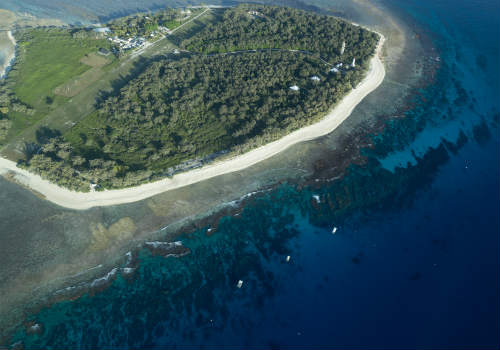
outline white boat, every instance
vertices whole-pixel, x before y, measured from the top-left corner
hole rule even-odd
[[[332,234],[335,234],[337,231],[337,227],[333,227]]]
[[[289,262],[291,257],[290,256],[289,254],[286,258],[286,262]]]
[[[243,281],[241,280],[239,280],[237,284],[237,288],[241,288],[243,284]]]

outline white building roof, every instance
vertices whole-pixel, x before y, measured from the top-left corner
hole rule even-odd
[[[104,33],[109,32],[110,32],[110,29],[107,27],[100,27],[92,29],[96,32]]]
[[[294,91],[298,91],[300,88],[296,85],[292,85],[294,86],[290,86],[290,89]]]
[[[339,72],[339,69],[334,67],[335,68],[330,69],[330,72],[334,72],[335,73]]]
[[[320,81],[320,78],[317,76],[315,75],[310,78],[310,79],[314,81]]]

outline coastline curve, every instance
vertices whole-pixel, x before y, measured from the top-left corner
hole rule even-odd
[[[39,194],[49,201],[66,208],[84,210],[94,207],[115,205],[136,202],[165,192],[183,187],[218,176],[242,170],[256,164],[281,152],[298,143],[311,140],[331,133],[351,114],[354,109],[364,98],[381,84],[385,76],[385,68],[380,56],[385,39],[381,33],[376,32],[380,37],[374,56],[370,60],[369,70],[361,82],[353,89],[329,112],[318,122],[297,130],[277,140],[227,160],[219,161],[182,173],[177,174],[172,177],[129,188],[82,193],[69,190],[43,179],[39,176],[19,167],[12,161],[0,156],[0,174],[11,173],[18,182]]]

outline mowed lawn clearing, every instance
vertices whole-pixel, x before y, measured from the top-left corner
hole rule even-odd
[[[67,97],[72,97],[76,95],[85,89],[91,84],[99,79],[105,72],[100,68],[111,62],[112,58],[108,59],[98,54],[94,53],[89,54],[80,59],[80,62],[91,67],[92,68],[79,75],[60,85],[54,89],[54,94]]]
[[[81,38],[74,38],[68,29],[52,28],[48,29],[36,29],[22,32],[19,42],[19,58],[15,66],[16,73],[9,76],[14,82],[14,90],[19,99],[37,109],[43,109],[54,96],[54,89],[60,85],[90,69],[90,66],[81,62],[82,57],[96,51],[101,47],[109,48],[109,42],[104,39],[96,39],[87,37]]]

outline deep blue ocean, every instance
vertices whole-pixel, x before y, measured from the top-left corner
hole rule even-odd
[[[180,238],[191,254],[178,258],[154,256],[146,249],[139,253],[140,266],[133,278],[118,277],[109,288],[97,294],[55,304],[27,318],[43,325],[42,335],[27,335],[22,326],[12,341],[23,340],[25,348],[129,348],[140,347],[215,348],[242,346],[250,348],[498,348],[500,324],[499,213],[500,192],[499,141],[499,3],[495,0],[390,0],[389,5],[430,33],[444,63],[436,83],[421,93],[432,95],[455,79],[476,106],[457,109],[454,122],[428,124],[412,138],[411,143],[386,157],[375,151],[367,152],[370,161],[364,166],[353,166],[341,182],[322,185],[282,184],[272,190],[249,198],[240,213],[222,218],[215,233],[207,236],[206,229],[187,233]],[[416,120],[431,119],[453,108],[453,100],[437,102],[428,97],[426,105],[407,113]],[[379,145],[394,145],[398,129],[408,128],[408,124],[393,122],[387,132],[377,135]],[[480,73],[467,72],[470,65],[481,66]],[[440,138],[445,133],[461,137]],[[242,288],[237,288],[238,279],[243,281]],[[394,169],[398,163],[406,166]]]

